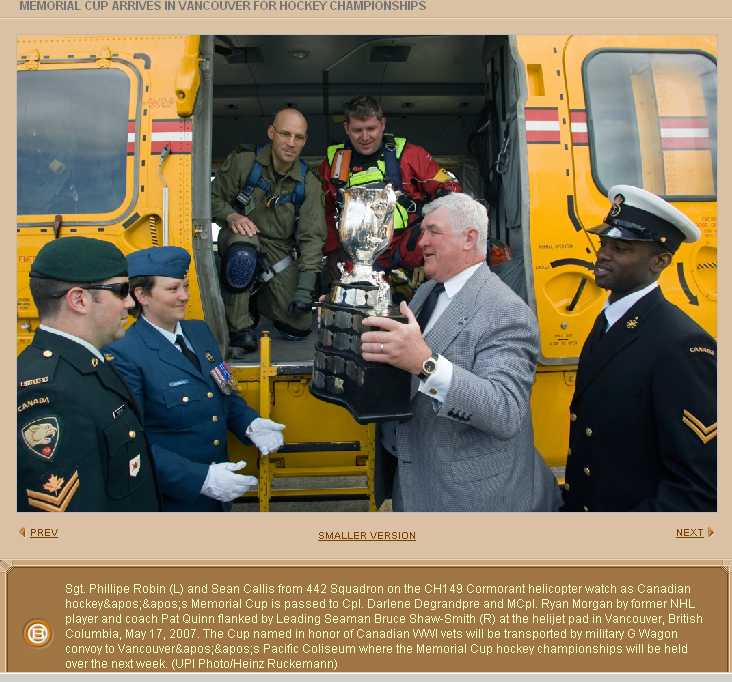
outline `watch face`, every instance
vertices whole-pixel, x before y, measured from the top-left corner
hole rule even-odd
[[[423,372],[429,374],[430,374],[434,371],[436,367],[436,363],[434,359],[430,358],[423,363]]]

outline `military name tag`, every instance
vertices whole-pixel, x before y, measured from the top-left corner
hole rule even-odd
[[[226,395],[230,395],[236,387],[236,380],[232,374],[229,367],[226,362],[222,362],[212,369],[211,369],[210,374],[216,383],[220,391]]]

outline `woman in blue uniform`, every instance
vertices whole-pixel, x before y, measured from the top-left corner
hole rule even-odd
[[[236,391],[213,335],[204,321],[183,320],[189,295],[187,277],[190,255],[178,247],[152,247],[128,255],[130,290],[136,304],[135,312],[138,318],[124,337],[106,349],[142,408],[145,430],[151,444],[162,497],[163,511],[229,511],[232,501],[257,485],[257,478],[236,473],[245,467],[245,461],[230,462],[227,453],[227,430],[231,431],[244,443],[253,444],[263,453],[273,452],[282,445],[284,425],[259,417]]]

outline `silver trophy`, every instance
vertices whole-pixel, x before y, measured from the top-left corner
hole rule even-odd
[[[394,229],[394,210],[398,197],[390,183],[383,187],[357,187],[341,190],[343,200],[337,223],[342,246],[353,263],[353,270],[342,274],[341,279],[332,285],[327,301],[319,306],[317,343],[315,351],[313,376],[310,389],[316,397],[345,406],[359,423],[408,418],[411,414],[409,402],[411,375],[387,364],[365,362],[361,356],[361,334],[365,329],[362,324],[364,318],[373,315],[393,318],[405,323],[405,318],[391,302],[390,288],[382,273],[374,270],[374,263],[389,245]]]
[[[374,271],[373,267],[376,260],[388,246],[393,233],[393,215],[397,197],[390,183],[382,188],[353,187],[342,191],[343,203],[338,222],[338,230],[343,248],[353,263],[352,273],[343,272],[340,281],[331,288],[329,303],[368,307],[375,315],[387,315],[391,304],[390,288],[381,273]]]

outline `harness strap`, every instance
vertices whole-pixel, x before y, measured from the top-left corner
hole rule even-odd
[[[283,271],[293,263],[293,258],[289,255],[273,264],[268,270],[263,270],[259,275],[259,280],[266,283],[273,279],[275,275]]]

